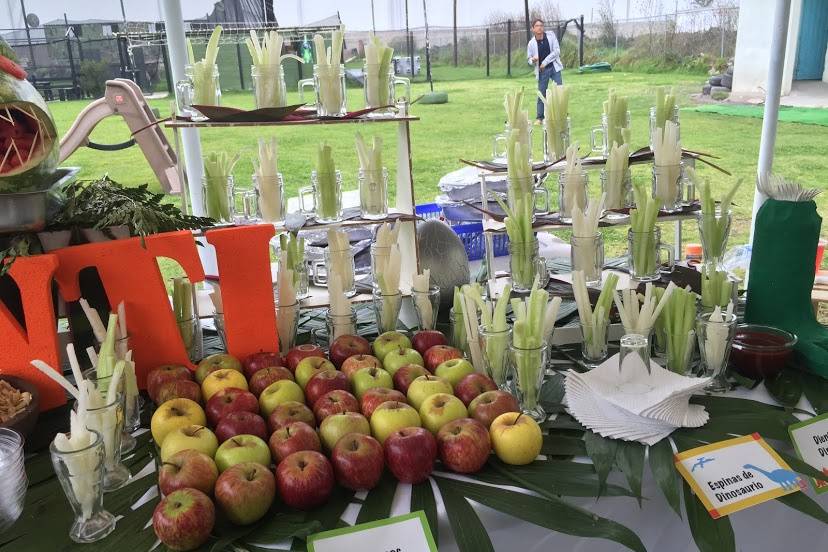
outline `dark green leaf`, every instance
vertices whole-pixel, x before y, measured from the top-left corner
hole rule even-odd
[[[587,431],[584,435],[585,446],[587,454],[591,459],[599,478],[599,496],[601,495],[605,486],[608,475],[614,464],[619,441],[604,438],[597,434],[591,431]]]
[[[803,461],[797,456],[775,450],[785,462],[788,463],[791,469],[802,475],[824,481],[828,481],[828,474],[816,469],[809,464]]]
[[[450,525],[457,545],[460,552],[495,552],[486,530],[476,513],[464,496],[458,489],[458,482],[454,480],[440,477],[434,477],[440,491]],[[493,493],[497,490],[489,486]]]
[[[309,535],[321,531],[321,524],[316,520],[307,520],[305,514],[301,512],[285,511],[279,511],[279,508],[274,507],[253,530],[244,539],[247,544],[254,543],[271,543],[295,537],[303,539]]]
[[[582,456],[586,454],[585,444],[583,438],[572,436],[548,435],[544,435],[543,440],[543,444],[541,450],[541,454],[555,456]]]
[[[616,456],[616,462],[624,474],[628,482],[630,489],[637,498],[641,507],[641,485],[645,452],[645,448],[641,443],[626,441],[619,441]]]
[[[828,513],[816,502],[803,492],[795,492],[777,498],[777,500],[788,506],[825,524],[828,524]]]
[[[799,420],[785,411],[779,411],[772,414],[741,413],[730,415],[711,416],[710,420],[703,428],[704,430],[719,432],[723,434],[747,435],[758,433],[764,438],[778,440],[790,444],[790,438],[787,430],[788,426]]]
[[[696,545],[701,552],[736,552],[735,539],[731,524],[727,517],[722,517],[718,519],[713,519],[698,498],[692,492],[688,484],[683,481],[684,502],[688,523]]]
[[[792,408],[798,403],[803,391],[802,384],[799,373],[793,370],[784,370],[773,378],[764,380],[764,386],[775,399],[782,405]]]
[[[560,414],[553,420],[546,421],[541,425],[545,429],[564,429],[582,431],[586,431],[586,428],[570,416],[564,414]]]
[[[542,407],[548,412],[559,411],[565,393],[564,384],[564,377],[561,373],[556,373],[545,380],[541,389],[539,400]]]
[[[667,501],[679,517],[681,517],[681,502],[679,490],[680,477],[675,467],[673,450],[671,446],[669,438],[660,441],[649,448],[649,464],[655,479]]]
[[[809,373],[802,372],[800,376],[802,380],[804,393],[806,397],[809,401],[817,414],[828,412],[828,380],[819,376]]]
[[[336,484],[331,495],[325,504],[315,509],[308,511],[305,519],[318,521],[321,525],[321,530],[323,531],[335,528],[345,510],[351,502],[354,494],[355,493]]]
[[[360,509],[355,523],[359,524],[386,518],[389,517],[393,500],[397,487],[397,481],[391,474],[386,471],[383,474],[377,486],[370,490],[364,500],[363,504]]]
[[[438,535],[438,516],[437,507],[430,479],[426,481],[412,486],[410,504],[410,511],[415,512],[421,510],[425,513],[435,543],[439,542]]]
[[[691,403],[703,405],[710,414],[712,418],[722,415],[729,415],[741,413],[766,414],[779,413],[783,413],[785,410],[777,406],[748,399],[744,399],[715,395],[697,395],[692,397]]]

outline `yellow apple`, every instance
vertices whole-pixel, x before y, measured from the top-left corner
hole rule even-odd
[[[162,462],[166,462],[171,456],[180,451],[188,449],[192,449],[202,452],[212,458],[215,454],[218,447],[218,440],[214,433],[206,427],[194,424],[178,428],[168,433],[161,447],[160,455]]]
[[[204,411],[198,403],[186,398],[177,398],[162,403],[156,410],[151,419],[151,433],[155,442],[159,446],[163,446],[163,441],[168,434],[176,429],[192,425],[206,425],[206,417]]]
[[[425,428],[435,434],[439,431],[442,426],[453,420],[468,417],[468,413],[466,408],[462,401],[455,396],[445,393],[437,393],[427,397],[422,403],[419,410],[419,414]]]
[[[513,465],[523,465],[528,464],[535,460],[541,450],[542,442],[542,433],[539,425],[530,416],[516,412],[506,412],[495,418],[490,427],[490,434],[493,448],[499,459],[505,463]]]
[[[287,402],[293,401],[304,404],[305,400],[304,394],[301,387],[294,381],[285,379],[276,381],[263,390],[259,398],[259,404],[262,415],[266,418],[280,405]]]
[[[422,425],[418,412],[412,407],[406,403],[395,401],[386,401],[378,406],[371,415],[370,422],[371,431],[374,437],[383,445],[386,439],[392,434],[398,430],[408,427],[421,427]]]
[[[217,370],[209,374],[204,380],[202,384],[202,394],[206,403],[212,395],[225,388],[236,388],[248,390],[248,384],[243,373],[231,368],[226,368]]]
[[[427,397],[439,393],[453,394],[453,389],[450,383],[442,377],[430,375],[418,376],[409,386],[407,393],[407,400],[418,411]]]

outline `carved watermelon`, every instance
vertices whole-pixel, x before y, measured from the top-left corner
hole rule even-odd
[[[25,79],[26,73],[17,63],[17,59],[12,49],[0,39],[0,193],[24,192],[44,189],[50,186],[53,179],[49,177],[57,167],[59,147],[55,125],[46,103],[34,86]]]

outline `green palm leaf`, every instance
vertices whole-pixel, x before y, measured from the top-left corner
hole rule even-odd
[[[426,481],[412,486],[410,504],[410,511],[413,512],[421,510],[425,512],[435,543],[439,542],[438,535],[438,518],[437,507],[432,488],[431,480]]]
[[[786,505],[825,524],[828,524],[828,514],[818,503],[802,492],[797,492],[778,497],[776,500]]]
[[[386,471],[383,474],[377,486],[370,490],[364,500],[355,523],[359,524],[386,518],[389,517],[394,496],[397,486],[397,481],[391,474]]]
[[[680,478],[675,467],[673,451],[669,439],[663,439],[649,448],[649,464],[655,479],[667,501],[679,517],[681,517],[681,501],[679,491]]]
[[[618,443],[618,448],[616,454],[616,462],[624,474],[629,485],[630,489],[637,498],[640,508],[641,506],[641,485],[643,470],[645,451],[645,447],[637,442],[622,441]]]
[[[735,539],[731,524],[727,517],[722,517],[714,520],[697,497],[693,495],[688,483],[683,482],[684,500],[688,523],[695,542],[701,552],[736,552]]]
[[[587,431],[584,436],[586,451],[592,461],[599,478],[599,495],[600,497],[606,484],[607,477],[615,462],[618,446],[618,441],[602,437],[591,431]]]
[[[493,546],[485,529],[475,511],[455,485],[457,481],[440,477],[435,477],[446,511],[449,522],[457,545],[460,552],[494,552]]]
[[[793,370],[782,370],[776,377],[764,380],[764,386],[775,399],[781,404],[790,408],[794,408],[799,401],[803,392],[802,382],[798,372]]]

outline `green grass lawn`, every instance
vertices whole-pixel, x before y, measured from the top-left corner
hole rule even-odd
[[[484,68],[459,69],[477,79],[437,82],[434,89],[449,92],[448,105],[414,105],[413,113],[422,119],[411,124],[413,167],[417,203],[433,202],[441,175],[460,167],[459,158],[489,159],[493,135],[502,131],[504,121],[503,94],[517,87],[526,86],[527,108],[534,114],[534,79],[530,74],[512,78],[484,78]],[[207,129],[202,131],[203,151],[220,150],[242,153],[235,172],[237,186],[249,187],[257,136],[275,136],[279,138],[281,168],[291,195],[300,187],[308,185],[316,146],[324,139],[333,144],[337,167],[343,171],[345,189],[356,189],[357,161],[353,137],[356,129],[367,135],[375,133],[383,138],[385,162],[393,176],[396,158],[395,124],[285,128]],[[610,86],[629,96],[632,115],[633,150],[648,143],[648,113],[658,85],[675,85],[682,106],[690,103],[689,95],[699,89],[701,78],[679,74],[610,73],[583,75],[565,72],[564,81],[572,90],[570,105],[573,137],[586,152],[590,127],[599,123],[602,105]],[[720,155],[720,165],[746,181],[736,196],[735,216],[730,246],[747,240],[762,120],[691,112],[681,112],[681,139],[684,147]],[[780,122],[776,146],[775,172],[817,188],[828,185],[819,176],[826,169],[825,152],[828,148],[828,135],[821,127]],[[107,173],[115,180],[128,185],[150,182],[157,186],[152,172],[138,148],[117,152],[102,152],[84,149],[74,154],[65,164],[82,167],[81,176],[90,179]],[[94,142],[113,143],[128,139],[128,129],[119,119],[114,117],[102,122],[92,135]],[[50,106],[61,134],[68,128],[86,102],[52,102]],[[224,95],[223,105],[251,108],[252,93],[237,92]],[[607,234],[608,254],[620,254],[625,247],[623,231],[617,230]],[[710,177],[720,191],[729,186],[732,179],[703,166],[699,174]],[[349,90],[348,105],[355,109],[363,105],[361,89]],[[170,100],[155,100],[150,103],[164,115],[170,112]],[[650,179],[650,167],[633,167],[634,179]],[[686,224],[685,241],[698,239],[694,224]],[[590,186],[593,193],[599,189],[598,171],[590,171]],[[414,83],[414,97],[428,90],[428,84]],[[448,77],[451,68],[437,67],[434,74]],[[536,130],[534,144],[540,157],[540,132]],[[825,207],[828,198],[818,197],[818,204]],[[295,91],[290,100],[298,100]],[[671,241],[672,231],[665,234]]]

